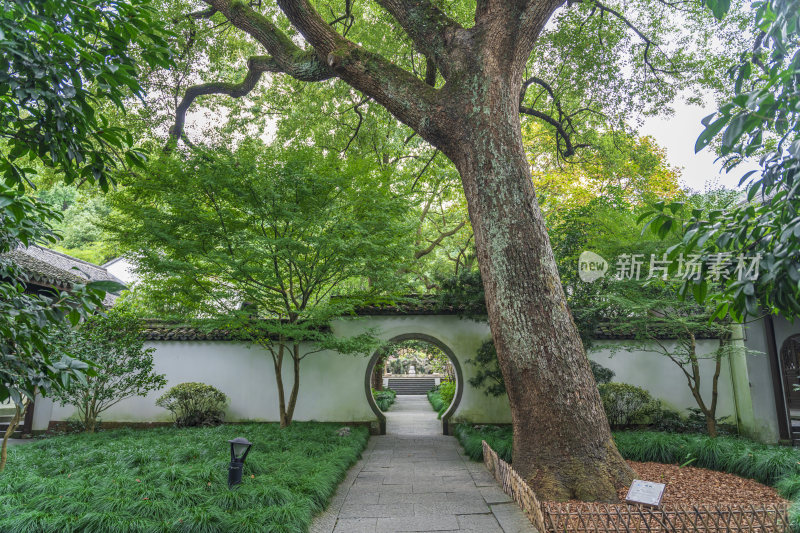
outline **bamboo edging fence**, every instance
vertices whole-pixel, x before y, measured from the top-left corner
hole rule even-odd
[[[583,504],[551,502],[544,502],[542,509],[547,525],[546,532],[602,533],[633,532],[691,532],[714,533],[731,532],[782,533],[790,531],[786,505],[773,504],[753,505],[720,504],[714,505],[664,505],[658,508],[651,508],[643,505],[587,503]]]
[[[523,510],[536,529],[541,533],[548,531],[546,527],[542,508],[534,492],[530,487],[509,464],[502,460],[484,440],[482,443],[484,464],[500,485],[505,493],[515,501]]]
[[[790,532],[787,504],[740,505],[734,504],[700,505],[664,505],[656,509],[641,505],[618,504],[549,502],[540,502],[533,491],[510,465],[498,457],[484,440],[483,445],[484,464],[500,485],[505,493],[520,506],[539,533],[624,533],[655,532],[662,533],[685,532],[717,533],[728,532],[781,533]]]

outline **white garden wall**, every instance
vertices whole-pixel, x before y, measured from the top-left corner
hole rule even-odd
[[[668,407],[681,411],[691,408],[696,408],[697,404],[691,393],[685,376],[678,366],[667,357],[654,352],[638,350],[633,352],[623,351],[612,354],[611,345],[632,345],[632,341],[612,341],[598,340],[589,355],[590,359],[616,372],[613,381],[632,384],[648,390],[654,398],[659,399]],[[724,358],[721,374],[719,378],[719,397],[717,411],[718,418],[734,415],[735,409],[729,361]],[[700,364],[701,381],[704,399],[709,406],[711,399],[712,381],[715,363],[710,359],[701,359]],[[719,340],[697,340],[697,354],[710,354],[719,347]],[[671,347],[674,343],[664,342],[664,346]]]
[[[230,397],[227,419],[231,421],[278,421],[277,396],[271,357],[261,348],[231,341],[155,341],[147,343],[156,349],[155,362],[157,372],[166,374],[169,387],[182,382],[197,381],[213,385]],[[468,381],[474,374],[474,368],[465,361],[475,356],[478,346],[490,335],[487,324],[458,318],[452,315],[392,315],[340,320],[333,324],[333,331],[340,335],[351,335],[371,329],[387,340],[403,335],[420,334],[433,337],[449,348],[458,360],[465,381],[461,401],[450,422],[511,423],[508,399],[490,397],[469,385]],[[371,409],[365,393],[365,376],[370,357],[342,355],[330,352],[322,352],[310,356],[302,362],[300,393],[294,419],[339,422],[377,422],[377,417]],[[638,352],[621,352],[611,357],[607,341],[597,341],[597,349],[589,357],[616,372],[615,381],[629,383],[645,388],[672,408],[683,409],[695,406],[684,376],[671,361],[654,353]],[[166,422],[170,420],[169,412],[155,406],[155,401],[166,389],[144,397],[125,400],[105,413],[102,418],[105,422]],[[40,399],[35,403],[34,430],[45,430],[50,421],[65,421],[75,413],[73,407],[54,405],[47,399]],[[718,412],[721,417],[735,412],[729,368],[725,366],[720,381],[720,401]],[[711,360],[702,363],[707,396],[710,390]],[[292,382],[290,360],[284,364],[284,384],[288,392]],[[717,347],[717,341],[707,340],[699,343],[702,353],[708,353]]]
[[[156,349],[154,358],[156,371],[166,375],[168,382],[164,390],[152,393],[145,397],[125,400],[102,415],[102,420],[119,422],[142,421],[170,421],[170,413],[154,404],[156,400],[168,388],[183,382],[193,381],[211,384],[226,394],[231,399],[226,418],[232,421],[256,420],[261,421],[278,421],[278,401],[272,360],[268,352],[257,346],[249,346],[245,343],[224,341],[156,341],[147,344]],[[370,421],[375,417],[364,397],[363,378],[367,358],[344,356],[330,352],[321,352],[310,356],[302,362],[300,393],[295,414],[295,420],[344,421]],[[51,420],[66,420],[75,411],[70,407],[53,406]],[[287,355],[284,364],[284,377],[287,396],[292,383],[291,358]]]

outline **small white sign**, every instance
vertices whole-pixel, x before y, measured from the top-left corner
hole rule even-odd
[[[634,480],[631,485],[626,497],[626,502],[631,503],[640,504],[657,507],[660,506],[665,488],[665,484],[640,480]]]

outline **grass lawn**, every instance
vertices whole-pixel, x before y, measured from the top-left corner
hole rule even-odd
[[[314,423],[296,423],[281,431],[277,424],[254,424],[207,428],[122,430],[54,437],[31,444],[10,447],[8,465],[0,477],[0,529],[3,533],[36,532],[294,532],[307,532],[313,516],[324,508],[348,468],[358,459],[368,440],[367,428],[353,428],[348,436],[339,436],[336,431],[341,425]],[[228,440],[242,435],[254,443],[245,464],[243,485],[232,491],[227,488],[227,470],[230,457]]]

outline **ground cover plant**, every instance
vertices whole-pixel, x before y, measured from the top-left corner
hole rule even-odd
[[[380,410],[385,412],[393,405],[396,399],[396,393],[394,390],[390,389],[377,390],[373,388],[372,390],[373,396]]]
[[[441,419],[442,415],[446,412],[452,400],[452,395],[448,400],[444,397],[445,395],[440,386],[434,390],[428,391],[427,396],[429,401],[433,408],[438,414],[438,418]]]
[[[763,444],[738,437],[721,436],[713,438],[706,435],[669,433],[654,431],[618,431],[613,434],[617,448],[625,459],[640,462],[653,462],[691,466],[730,473],[775,487],[780,495],[794,502],[790,514],[794,531],[800,531],[800,450],[792,447]],[[499,426],[458,424],[455,429],[455,435],[471,459],[477,461],[483,460],[482,441],[486,441],[502,459],[510,463],[512,455],[512,434],[510,426]]]
[[[340,437],[337,425],[299,422],[280,430],[277,424],[246,424],[199,428],[134,430],[128,429],[55,437],[11,449],[9,466],[0,477],[0,531],[7,533],[38,531],[168,532],[307,532],[313,515],[323,509],[346,471],[358,458],[368,439],[367,428],[353,428]],[[227,440],[242,435],[254,443],[244,467],[244,482],[233,492],[227,488],[227,469],[230,458]]]

